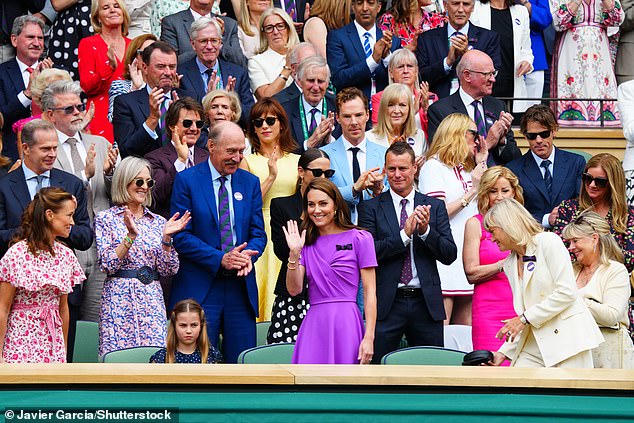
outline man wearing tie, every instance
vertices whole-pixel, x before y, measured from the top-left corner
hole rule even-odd
[[[180,300],[192,298],[199,302],[205,311],[210,342],[217,347],[220,332],[223,336],[222,352],[226,362],[235,363],[240,352],[256,345],[255,319],[258,314],[258,294],[253,265],[264,249],[267,240],[263,222],[261,189],[258,178],[239,167],[245,148],[245,137],[239,126],[230,122],[221,122],[210,130],[208,142],[209,160],[177,174],[175,179],[172,196],[172,213],[191,211],[192,219],[185,229],[174,237],[174,244],[181,258],[180,269],[173,282],[170,308]]]
[[[443,346],[443,323],[445,312],[436,261],[449,265],[456,259],[457,249],[451,234],[448,216],[444,202],[414,191],[414,178],[416,174],[415,153],[406,142],[395,142],[388,148],[385,159],[385,167],[390,189],[371,200],[365,202],[359,209],[359,225],[372,233],[379,265],[377,269],[377,319],[374,348],[374,362],[378,363],[384,355],[397,349],[404,333],[410,346],[428,345],[433,346]]]
[[[207,92],[217,89],[224,89],[228,91],[234,91],[240,99],[244,124],[254,103],[247,74],[245,70],[236,65],[219,58],[223,46],[221,34],[222,32],[217,20],[209,17],[202,17],[191,24],[190,41],[196,56],[178,66],[178,74],[183,75],[180,82],[180,87],[184,90],[195,94],[195,98],[200,102]]]

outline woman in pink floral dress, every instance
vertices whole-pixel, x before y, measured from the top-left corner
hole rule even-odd
[[[394,36],[398,36],[401,41],[401,47],[409,49],[414,52],[416,51],[417,41],[418,36],[423,32],[440,27],[444,26],[446,19],[445,15],[436,4],[435,11],[428,11],[432,3],[432,0],[394,0],[391,9],[382,15],[378,24],[382,31],[390,31]]]
[[[66,344],[69,321],[69,311],[67,297],[74,285],[81,283],[86,278],[72,250],[57,241],[57,237],[65,238],[69,236],[77,203],[72,195],[58,188],[43,188],[36,195],[25,211],[20,230],[14,239],[14,243],[0,261],[0,362],[17,363],[35,363],[66,362]]]

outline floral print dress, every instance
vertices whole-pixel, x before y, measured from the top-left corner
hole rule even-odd
[[[49,251],[42,251],[36,256],[29,251],[27,242],[23,240],[13,245],[0,261],[0,283],[9,283],[16,288],[12,306],[8,318],[3,354],[6,363],[37,363],[66,362],[66,348],[64,340],[60,312],[60,297],[70,293],[75,285],[79,284],[86,278],[80,265],[72,250],[58,242],[53,245],[54,257]]]
[[[447,19],[444,13],[436,12],[429,12],[421,8],[422,14],[422,19],[420,25],[417,27],[409,23],[402,24],[396,22],[392,14],[389,12],[384,13],[380,18],[378,26],[383,31],[390,31],[394,36],[398,36],[401,41],[401,47],[405,47],[409,45],[414,41],[414,37],[417,36],[417,31],[423,32],[440,27],[443,27],[447,21]]]
[[[165,346],[167,319],[162,289],[159,281],[155,280],[146,285],[135,278],[125,278],[112,276],[119,270],[136,270],[143,266],[148,266],[157,271],[161,277],[175,275],[179,267],[178,253],[172,247],[168,253],[163,248],[161,242],[163,229],[166,220],[144,208],[144,214],[136,223],[139,234],[123,260],[118,258],[115,251],[128,232],[123,220],[124,208],[120,206],[115,206],[98,214],[95,220],[95,231],[100,268],[108,275],[104,283],[99,321],[99,352],[101,356],[112,351],[141,346]]]

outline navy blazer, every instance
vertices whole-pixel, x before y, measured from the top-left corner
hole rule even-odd
[[[449,52],[448,33],[448,27],[446,26],[424,32],[418,37],[416,54],[418,61],[421,80],[429,82],[429,91],[436,93],[440,98],[449,97],[452,79],[456,77],[456,67],[459,60],[454,63],[449,73],[445,72],[443,63]],[[468,32],[469,46],[486,53],[490,56],[496,69],[501,69],[501,59],[499,37],[497,33],[470,23]]]
[[[281,104],[285,110],[289,120],[293,137],[298,146],[296,153],[301,155],[305,150],[304,145],[305,140],[302,124],[302,120],[299,105],[302,100],[302,96],[297,96]],[[336,112],[336,108],[335,99],[327,93],[325,97],[327,112]],[[341,134],[341,127],[338,122],[335,122],[335,126],[331,134],[336,140]],[[308,114],[309,110],[305,110],[305,113]],[[326,118],[327,116],[322,116],[322,118]],[[308,123],[306,127],[308,131]]]
[[[31,108],[23,106],[17,96],[25,88],[21,73],[16,58],[0,64],[0,111],[4,118],[4,125],[2,129],[3,143],[2,154],[14,160],[18,160],[17,138],[12,129],[12,125],[19,120],[31,116]]]
[[[433,140],[434,134],[440,123],[447,115],[454,113],[468,114],[467,110],[460,96],[459,91],[432,104],[428,110],[428,129],[429,139]],[[517,146],[512,130],[508,130],[506,137],[506,144],[503,148],[497,147],[490,151],[488,161],[489,165],[504,165],[512,160],[521,156],[521,152]],[[483,105],[485,125],[488,130],[499,117],[501,111],[507,111],[504,103],[494,97],[488,96],[481,100]]]
[[[372,75],[366,63],[365,52],[354,22],[351,23],[337,30],[329,31],[327,37],[327,59],[332,75],[332,81],[337,90],[352,86],[359,88],[363,91],[369,102],[371,95],[371,79],[374,74],[377,92],[382,91],[388,84],[388,76],[387,69],[381,61]],[[391,50],[394,51],[400,48],[400,40],[397,36],[393,36]],[[376,29],[377,40],[382,37],[382,32],[377,24]]]
[[[221,245],[216,200],[212,184],[211,173],[208,160],[176,175],[172,192],[171,213],[183,213],[188,209],[191,213],[191,220],[185,229],[174,236],[174,244],[180,256],[180,268],[173,280],[170,309],[180,300],[192,298],[202,304],[217,277],[222,277],[221,261],[224,254],[220,249]],[[247,242],[246,249],[258,251],[254,261],[262,254],[267,242],[267,236],[264,229],[261,190],[258,178],[245,170],[238,169],[231,179],[231,185],[233,194],[234,226],[238,245]],[[258,292],[255,269],[244,278],[235,278],[237,283],[245,283],[251,305],[256,316],[258,316]]]
[[[241,122],[245,123],[254,104],[254,98],[250,88],[249,79],[245,69],[218,58],[218,60],[223,86],[227,86],[229,76],[236,77],[235,92],[239,97],[242,110]],[[201,102],[207,91],[207,88],[203,80],[196,62],[196,56],[178,66],[178,74],[182,74],[183,76],[180,82],[180,88],[193,94],[195,93],[195,99]]]
[[[585,159],[580,155],[563,150],[555,148],[552,179],[552,195],[549,196],[542,174],[530,150],[522,156],[510,162],[507,166],[518,178],[523,189],[524,203],[525,208],[541,223],[544,215],[548,214],[564,200],[575,199],[579,197],[582,182],[581,177],[586,164]]]
[[[399,219],[396,213],[390,192],[386,191],[373,199],[362,203],[359,207],[359,226],[369,231],[373,235],[378,264],[376,269],[377,319],[384,320],[390,312],[397,290],[403,262],[408,248],[404,246],[400,234]],[[453,239],[445,205],[443,201],[416,192],[413,205],[430,205],[429,233],[424,241],[417,235],[413,235],[414,249],[414,260],[427,308],[434,321],[443,321],[446,317],[443,302],[440,278],[437,269],[437,260],[448,266],[457,259],[457,248]]]
[[[0,256],[6,252],[9,242],[21,224],[23,212],[31,201],[31,199],[25,178],[24,169],[20,166],[0,179]],[[89,249],[93,240],[93,233],[87,209],[87,200],[83,183],[80,179],[69,173],[53,168],[50,172],[50,186],[60,188],[74,195],[77,200],[77,207],[73,216],[74,224],[69,237],[63,241],[71,248],[84,251]]]
[[[281,91],[272,96],[273,98],[282,104],[285,102],[297,97],[301,94],[301,92],[296,83],[292,83]]]

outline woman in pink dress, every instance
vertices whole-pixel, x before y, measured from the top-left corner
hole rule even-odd
[[[77,203],[72,195],[58,188],[41,188],[25,211],[20,228],[14,239],[14,243],[0,261],[0,362],[17,363],[35,363],[66,362],[66,348],[69,320],[69,311],[67,297],[74,285],[81,283],[86,278],[72,250],[56,240],[57,237],[67,238],[73,225],[73,216]]]
[[[310,300],[310,307],[300,327],[292,360],[292,364],[369,364],[372,358],[376,317],[376,283],[375,268],[377,264],[373,238],[371,234],[354,226],[350,221],[348,208],[336,186],[327,179],[315,179],[308,184],[303,201],[303,218],[300,232],[296,221],[290,220],[284,230],[289,249],[286,283],[289,294],[295,296],[302,292],[305,275],[308,281],[308,296]],[[365,322],[365,329],[356,300],[360,277],[363,283]]]
[[[503,325],[502,320],[510,319],[516,315],[513,305],[512,291],[507,278],[502,269],[502,264],[508,255],[508,251],[502,252],[491,239],[491,234],[484,229],[483,222],[483,217],[492,206],[501,200],[507,198],[513,198],[523,204],[522,188],[516,175],[507,168],[500,166],[494,166],[483,173],[477,195],[479,213],[467,220],[465,227],[463,254],[464,267],[469,283],[475,284],[472,305],[472,334],[474,350],[483,350],[497,351],[503,342],[496,338],[496,334]]]
[[[112,125],[107,117],[109,105],[109,97],[108,92],[113,80],[122,79],[125,53],[131,40],[127,37],[130,19],[122,0],[100,0],[92,2],[91,21],[96,35],[85,38],[80,41],[78,49],[78,68],[81,87],[88,96],[88,106],[94,103],[95,115],[89,126],[91,134],[105,137],[112,143],[114,138]]]

